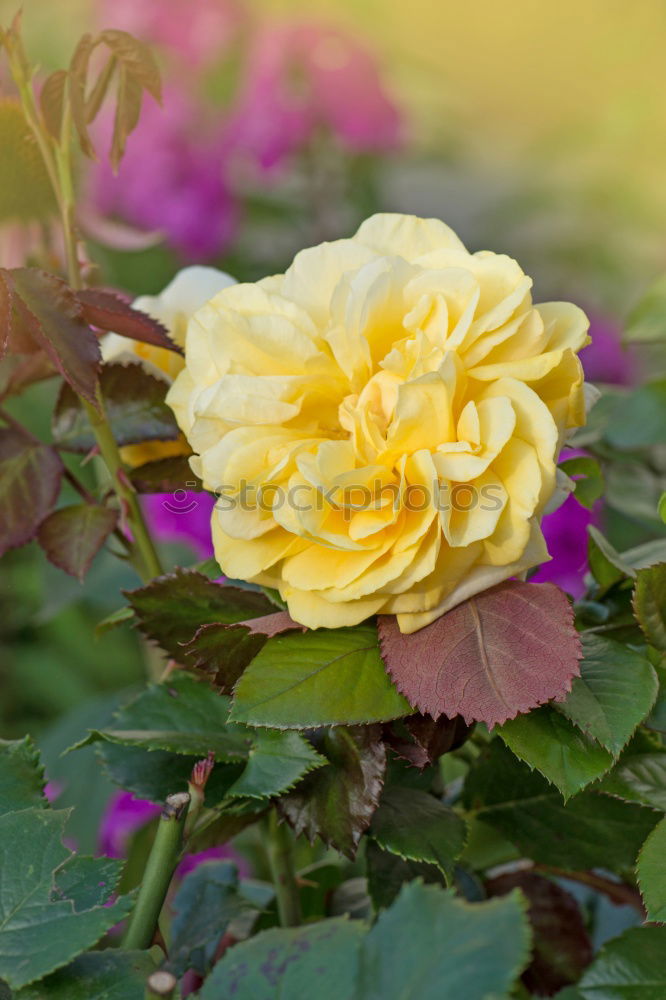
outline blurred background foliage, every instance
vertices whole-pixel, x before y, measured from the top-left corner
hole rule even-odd
[[[243,281],[282,269],[301,246],[350,233],[365,215],[379,209],[442,217],[472,249],[490,248],[514,255],[535,281],[535,299],[568,298],[589,309],[616,345],[627,314],[666,265],[666,98],[662,65],[666,6],[659,0],[627,5],[619,0],[478,2],[370,0],[162,0],[23,0],[27,48],[45,73],[66,64],[81,32],[106,27],[128,28],[155,46],[166,80],[163,112],[149,100],[117,180],[100,165],[81,164],[81,219],[100,280],[132,293],[157,293],[185,262],[201,261],[225,268]],[[105,551],[99,555],[83,589],[30,546],[7,556],[0,567],[0,735],[13,738],[28,730],[42,738],[49,774],[67,805],[68,783],[88,767],[98,806],[88,810],[75,837],[89,850],[108,791],[89,751],[60,761],[59,752],[88,725],[100,725],[126,691],[143,677],[146,652],[135,633],[122,628],[93,639],[94,625],[121,605],[120,589],[137,585],[132,573]],[[652,441],[629,448],[614,469],[605,527],[619,551],[666,533],[655,512],[666,463],[663,447]],[[35,174],[35,198],[7,209],[0,189],[0,265],[14,266],[26,256],[58,264],[58,238],[45,221],[50,205]],[[34,165],[7,151],[17,133],[6,75],[0,67],[0,188],[11,193],[17,175],[28,176]],[[615,351],[613,382],[625,383],[666,372],[662,345],[629,360]],[[33,386],[14,403],[14,412],[48,440],[49,383]],[[169,9],[185,11],[183,38],[168,36]],[[316,87],[325,115],[310,117],[303,94]],[[193,562],[196,550],[170,546],[165,561]],[[16,0],[0,0],[0,22],[15,14]],[[638,426],[651,407],[650,399],[633,412]]]

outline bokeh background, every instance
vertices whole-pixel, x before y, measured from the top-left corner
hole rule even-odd
[[[149,97],[117,179],[104,163],[81,162],[79,175],[80,225],[88,240],[91,274],[132,294],[158,293],[184,263],[208,263],[227,269],[242,281],[283,269],[299,247],[347,234],[372,210],[438,215],[455,228],[471,249],[492,249],[514,255],[535,279],[535,300],[567,297],[590,311],[595,339],[584,359],[591,379],[624,388],[666,369],[663,355],[627,353],[619,345],[625,318],[655,277],[666,270],[666,82],[663,58],[666,6],[661,0],[561,0],[556,5],[530,0],[439,0],[73,0],[23,0],[26,45],[43,74],[66,64],[81,33],[107,27],[129,29],[154,47],[164,75],[165,98],[162,110]],[[40,736],[61,805],[76,800],[76,786],[89,788],[88,809],[73,834],[83,850],[94,850],[100,816],[111,792],[88,755],[60,759],[59,751],[105,714],[142,675],[147,652],[129,629],[91,638],[95,623],[120,605],[119,589],[136,585],[131,573],[101,553],[83,589],[29,548],[8,555],[0,569],[0,735],[11,738],[28,730]],[[6,72],[0,66],[0,265],[47,257],[57,266],[59,244],[38,170],[21,138]],[[620,550],[663,533],[653,501],[629,476],[614,492],[621,500],[589,515],[576,506],[550,523],[560,582],[574,593],[582,591],[587,522],[601,520]],[[206,518],[166,517],[158,502],[151,511],[168,563],[190,562],[205,553]],[[46,404],[50,387],[36,386],[14,404],[35,430],[48,435]],[[111,122],[102,113],[94,134],[102,147],[108,141]],[[0,0],[0,23],[14,15],[17,0]]]

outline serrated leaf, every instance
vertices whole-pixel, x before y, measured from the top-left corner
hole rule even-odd
[[[203,492],[203,486],[200,480],[195,476],[190,467],[188,457],[184,455],[154,460],[129,470],[129,477],[136,492],[149,494],[158,493],[174,493],[179,490],[187,490],[195,492]]]
[[[30,737],[26,735],[22,740],[10,741],[0,740],[0,815],[34,806],[46,806],[47,802],[43,796],[44,786],[44,770],[41,764],[39,751]]]
[[[400,633],[394,616],[379,616],[379,631],[382,654],[389,672],[402,694],[418,709],[435,717],[462,715],[467,722],[483,721],[491,727],[565,693],[579,671],[580,643],[573,625],[573,611],[564,593],[553,584],[530,584],[517,581],[507,581],[462,603],[426,627],[410,635]]]
[[[647,448],[663,444],[664,436],[664,423],[666,419],[666,378],[640,386],[619,402],[613,410],[605,431],[605,438],[614,448],[630,450]]]
[[[230,695],[235,685],[245,669],[264,645],[266,638],[263,634],[255,634],[245,625],[225,625],[215,623],[201,626],[190,642],[185,644],[179,658],[192,671],[205,677],[209,684],[221,693]]]
[[[73,855],[55,874],[52,900],[70,900],[77,912],[106,904],[114,893],[122,874],[123,862],[113,858]]]
[[[588,560],[592,574],[599,586],[602,594],[626,577],[635,577],[636,573],[631,565],[611,544],[594,525],[588,525]]]
[[[586,970],[578,984],[558,994],[558,1000],[662,1000],[666,993],[666,968],[663,957],[666,946],[666,927],[646,926],[631,928],[619,937],[605,943],[592,965]]]
[[[0,281],[9,291],[11,306],[8,317],[0,315],[2,326],[8,325],[10,344],[20,353],[22,344],[29,342],[44,351],[55,368],[60,372],[76,394],[97,405],[96,396],[98,369],[101,357],[98,341],[83,319],[81,307],[74,293],[63,280],[43,270],[35,268],[0,269]]]
[[[105,632],[131,621],[134,619],[134,613],[132,608],[126,607],[122,607],[113,612],[95,625],[95,632],[96,636],[100,636]]]
[[[579,456],[559,463],[559,468],[568,476],[574,480],[575,484],[574,495],[577,501],[588,510],[592,509],[596,501],[604,494],[604,480],[598,461],[588,456]]]
[[[321,921],[297,928],[267,930],[229,950],[208,977],[201,992],[201,1000],[215,1000],[233,996],[235,1000],[271,1000],[315,997],[319,1000],[352,1000],[357,974],[359,949],[366,928],[362,922],[339,918]]]
[[[379,653],[376,630],[371,625],[332,630],[324,629],[298,634],[290,633],[270,639],[246,669],[236,686],[231,715],[232,720],[273,728],[308,728],[329,725],[386,721],[412,712],[411,708],[390,681]]]
[[[494,740],[472,767],[465,782],[464,799],[468,808],[474,810],[479,819],[497,829],[526,856],[537,862],[572,870],[601,867],[620,872],[634,864],[640,847],[658,819],[655,813],[644,807],[617,800],[588,789],[581,792],[565,805],[560,793],[539,774],[522,763],[498,740]]]
[[[83,503],[59,509],[51,514],[40,524],[37,536],[40,545],[52,563],[82,582],[91,566],[93,559],[117,524],[118,516],[117,511],[99,505]]]
[[[628,754],[620,760],[614,769],[607,775],[597,787],[598,791],[629,801],[649,806],[652,808],[666,812],[666,752]]]
[[[26,987],[16,994],[13,1000],[144,1000],[146,980],[155,968],[154,961],[148,952],[127,952],[111,949],[82,955],[69,965],[54,973],[38,984]]]
[[[554,704],[554,708],[615,756],[619,754],[640,722],[647,716],[657,696],[658,680],[653,668],[647,659],[640,654],[613,640],[597,635],[585,635],[582,640],[584,656],[581,666],[581,677],[574,679],[571,692],[564,701]]]
[[[360,838],[369,825],[380,798],[386,765],[386,751],[381,739],[381,729],[377,726],[337,727],[320,733],[315,748],[329,761],[325,766],[308,775],[290,792],[278,800],[277,807],[282,816],[286,817],[297,835],[304,833],[312,843],[317,836],[349,857],[354,857]]]
[[[637,575],[633,598],[633,605],[635,613],[647,641],[654,647],[662,652],[666,652],[666,563],[659,564],[639,571]]]
[[[0,974],[13,988],[19,988],[52,972],[97,942],[104,933],[127,914],[131,904],[127,897],[110,906],[99,906],[77,911],[72,900],[52,901],[54,873],[70,856],[61,841],[68,812],[37,809],[28,809],[0,817]]]
[[[116,174],[125,152],[127,139],[137,125],[140,117],[143,94],[142,86],[125,65],[121,64],[118,70],[118,87],[114,125],[111,148],[109,159],[113,170]]]
[[[362,944],[359,977],[354,1000],[441,1000],[446,997],[468,1000],[489,1000],[490,996],[505,996],[528,961],[530,937],[524,902],[518,893],[499,899],[471,905],[434,886],[425,886],[416,882],[405,886],[393,906],[381,913]]]
[[[233,624],[271,613],[274,609],[265,597],[259,593],[214,583],[202,574],[191,570],[178,569],[173,573],[155,579],[147,586],[125,593],[137,616],[141,630],[147,637],[157,642],[172,656],[181,662],[189,662],[185,646],[204,624]],[[193,647],[192,661],[196,660],[196,651]]]
[[[40,92],[40,107],[48,132],[59,142],[62,123],[64,97],[67,84],[67,72],[63,70],[57,70],[49,75],[44,82]]]
[[[150,47],[129,33],[118,29],[105,29],[100,36],[100,40],[107,45],[116,58],[136,80],[145,89],[159,102],[161,98],[161,83],[159,70],[154,56]]]
[[[228,797],[245,797],[261,799],[273,798],[291,788],[308,773],[325,765],[326,761],[302,735],[288,731],[257,730],[254,736],[246,766],[242,774],[228,791]]]
[[[165,402],[166,384],[137,364],[106,363],[102,368],[100,375],[100,390],[104,400],[107,417],[112,426],[117,443],[122,446],[156,440],[163,441],[178,440],[180,432],[172,412]],[[79,453],[87,453],[95,446],[96,441],[85,412],[79,400],[68,386],[63,386],[55,407],[52,426],[54,439],[60,447]]]
[[[584,735],[579,729],[550,706],[544,706],[527,714],[508,721],[499,729],[499,734],[513,753],[531,768],[535,768],[560,790],[565,800],[576,794],[611,768],[614,761],[613,755],[593,740]]]
[[[399,893],[403,885],[418,878],[427,884],[438,884],[444,886],[447,881],[438,866],[421,862],[407,861],[392,853],[384,850],[375,842],[369,839],[366,846],[366,866],[368,891],[376,910],[389,907]]]
[[[226,861],[208,861],[201,864],[184,879],[174,898],[172,906],[174,915],[171,925],[171,940],[167,968],[180,978],[188,969],[194,969],[200,976],[206,976],[213,964],[220,941],[230,923],[248,909],[248,904],[238,892],[238,873],[233,863]]]
[[[373,816],[368,835],[382,848],[408,861],[424,862],[437,865],[450,881],[453,875],[455,861],[463,851],[466,838],[466,823],[455,811],[427,792],[391,784],[385,788],[378,808]]]
[[[593,958],[593,948],[581,911],[574,897],[552,881],[533,872],[518,871],[502,874],[486,882],[486,890],[491,897],[503,896],[518,888],[528,900],[528,914],[533,936],[531,961],[522,978],[527,989],[538,996],[551,996],[565,986],[578,980]]]
[[[80,39],[73,54],[70,64],[68,76],[70,104],[72,117],[79,139],[79,143],[82,151],[88,157],[95,159],[95,151],[87,128],[88,122],[86,108],[86,88],[90,58],[97,44],[90,34],[85,34]]]
[[[134,702],[119,713],[112,726],[103,730],[92,730],[87,738],[77,745],[75,749],[100,741],[152,751],[163,750],[190,757],[206,757],[210,751],[218,761],[246,760],[249,751],[250,735],[243,727],[228,724],[229,699],[210,690],[208,686],[182,672],[171,676],[166,682],[149,686]]]
[[[453,719],[442,716],[435,720],[419,713],[385,726],[384,740],[397,755],[415,767],[422,769],[430,765],[445,753],[462,745],[470,732],[470,728],[460,715]]]
[[[62,463],[57,453],[52,448],[33,441],[12,428],[0,428],[0,556],[10,549],[23,545],[34,537],[40,525],[53,508],[59,494],[63,469]]]
[[[648,920],[658,922],[666,922],[666,867],[664,863],[666,856],[666,819],[662,819],[652,832],[645,842],[639,855],[636,870],[642,897],[646,907]]]
[[[172,340],[163,324],[147,314],[134,308],[114,293],[103,289],[94,288],[76,291],[76,296],[81,306],[82,314],[86,322],[100,330],[114,332],[131,339],[182,354],[182,349]]]

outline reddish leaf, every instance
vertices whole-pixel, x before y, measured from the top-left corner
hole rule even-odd
[[[305,777],[291,793],[278,799],[277,808],[288,821],[297,835],[304,833],[312,843],[317,835],[327,844],[353,859],[362,835],[368,827],[379,802],[382,790],[386,765],[386,751],[381,739],[381,727],[376,725],[369,726],[335,727],[314,736],[316,750],[326,757],[330,763]]]
[[[0,360],[0,398],[4,398],[21,392],[24,388],[33,383],[54,376],[56,373],[53,366],[43,351],[37,351],[29,354],[15,353]]]
[[[9,549],[25,544],[34,537],[40,524],[50,512],[58,496],[62,473],[62,464],[58,455],[52,448],[33,441],[14,429],[0,429],[0,556]]]
[[[143,494],[164,493],[174,493],[180,490],[198,492],[203,491],[203,485],[191,470],[188,457],[184,455],[154,460],[130,470],[129,477],[136,491]]]
[[[515,581],[507,581],[466,601],[418,632],[408,635],[401,634],[393,616],[379,616],[380,647],[390,675],[403,695],[419,710],[434,717],[462,715],[467,722],[482,721],[493,727],[552,699],[562,699],[570,689],[573,677],[579,675],[579,660],[582,655],[580,640],[573,626],[573,611],[564,593],[552,583],[532,584]]]
[[[141,110],[143,95],[142,85],[132,74],[125,65],[120,64],[118,74],[118,90],[110,157],[110,163],[113,171],[117,172],[125,151],[127,138],[136,127],[139,121]]]
[[[579,907],[574,897],[550,880],[532,872],[518,871],[501,875],[488,881],[486,887],[489,896],[504,896],[518,887],[527,898],[529,908],[528,913],[533,933],[532,960],[521,978],[528,990],[537,996],[553,996],[562,988],[577,981],[593,957],[592,944]]]
[[[107,29],[101,33],[100,40],[107,45],[115,57],[125,68],[129,74],[159,102],[161,98],[161,81],[158,67],[150,47],[127,32],[117,29]]]
[[[72,116],[79,138],[79,142],[83,153],[95,160],[95,151],[91,141],[87,126],[86,89],[90,57],[98,42],[93,39],[91,35],[85,34],[79,41],[71,60],[68,74],[70,103]]]
[[[121,298],[112,292],[99,289],[80,290],[76,294],[82,309],[82,314],[87,323],[101,330],[118,333],[129,338],[173,351],[182,354],[182,349],[172,341],[163,325],[148,315],[133,308]]]
[[[0,323],[7,331],[4,347],[20,353],[32,353],[26,346],[32,344],[32,351],[41,348],[77,394],[96,404],[97,371],[101,356],[97,339],[84,321],[81,307],[74,293],[64,281],[40,269],[20,268],[10,270],[0,269]]]
[[[460,715],[451,720],[443,714],[437,720],[420,714],[416,714],[389,724],[385,728],[385,741],[397,755],[419,769],[424,769],[444,754],[463,745],[471,729]]]
[[[116,511],[95,504],[79,504],[59,509],[51,514],[40,525],[37,537],[41,546],[52,563],[82,582],[90,567],[94,558],[108,536],[117,525],[118,515]]]
[[[57,70],[46,79],[40,93],[40,105],[46,126],[50,134],[59,141],[62,121],[64,96],[67,83],[67,72],[63,70]]]
[[[292,630],[306,631],[305,627],[294,621],[286,611],[279,611],[274,613],[248,620],[243,621],[242,624],[246,626],[252,634],[259,634],[271,637]]]

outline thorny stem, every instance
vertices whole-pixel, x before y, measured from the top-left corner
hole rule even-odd
[[[293,861],[293,842],[286,824],[280,824],[275,809],[270,812],[267,823],[268,829],[267,849],[269,864],[275,889],[280,924],[285,927],[298,926],[302,921],[299,891]]]
[[[137,901],[129,920],[123,943],[125,949],[145,950],[151,946],[158,924],[158,920],[168,889],[182,849],[184,827],[190,802],[189,793],[178,793],[167,797],[160,819],[156,835],[149,855]]]
[[[37,106],[33,89],[21,50],[8,43],[7,47],[12,75],[19,91],[26,120],[36,140],[58,204],[66,250],[69,284],[76,290],[84,286],[78,256],[74,216],[75,204],[71,157],[71,110],[68,97],[64,100],[60,142],[54,142],[46,129]],[[129,547],[135,556],[132,561],[144,583],[163,572],[158,555],[144,519],[137,495],[125,471],[119,451],[105,412],[102,398],[98,389],[96,406],[81,397],[81,401],[90,422],[101,455],[110,474],[113,488],[118,498],[122,516],[127,518],[133,537]]]

